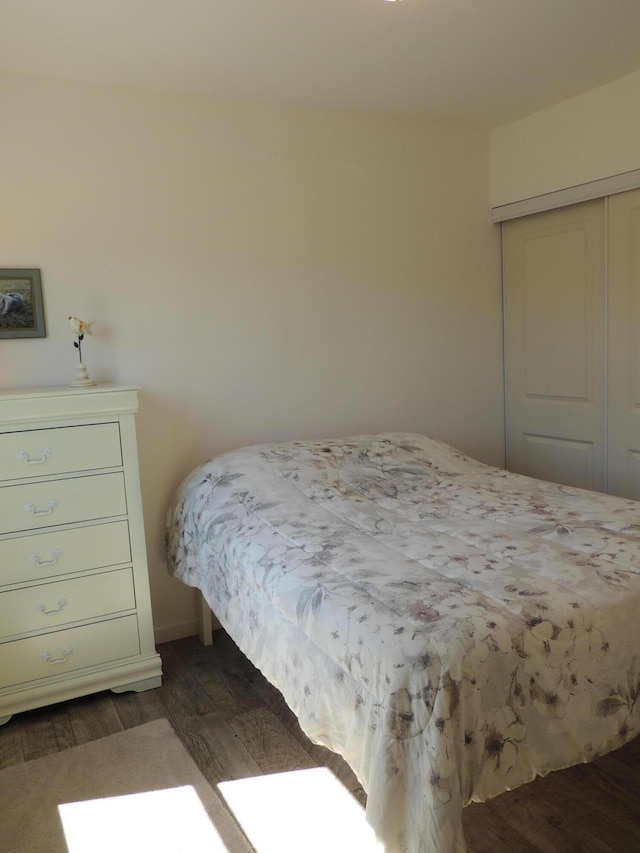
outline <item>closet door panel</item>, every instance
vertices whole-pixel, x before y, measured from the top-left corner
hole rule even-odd
[[[609,421],[608,447],[609,469],[609,491],[614,494],[640,500],[640,189],[612,196],[609,200]]]
[[[503,233],[505,299],[506,416],[507,420],[507,469],[535,477],[590,489],[605,489],[605,236],[604,203],[603,199],[506,222]]]

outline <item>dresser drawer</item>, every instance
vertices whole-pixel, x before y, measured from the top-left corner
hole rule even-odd
[[[123,475],[120,471],[107,474],[81,476],[73,478],[0,487],[0,533],[17,532],[70,523],[97,519],[126,514],[126,504]]]
[[[90,526],[32,534],[0,541],[0,586],[39,580],[82,571],[108,567],[131,561],[128,523],[124,520]]]
[[[88,667],[107,663],[140,654],[137,619],[134,615],[53,632],[40,636],[0,644],[0,689],[35,680],[69,673]]]
[[[122,465],[119,427],[117,423],[107,423],[5,433],[0,433],[0,480],[6,480],[48,476],[111,467],[118,467]]]
[[[62,625],[115,614],[136,608],[131,568],[126,568],[72,579],[46,583],[6,592],[0,594],[0,638],[35,631],[47,631]]]

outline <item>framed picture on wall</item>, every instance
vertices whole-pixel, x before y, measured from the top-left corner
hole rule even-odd
[[[0,269],[0,339],[11,338],[45,337],[46,333],[40,269]]]

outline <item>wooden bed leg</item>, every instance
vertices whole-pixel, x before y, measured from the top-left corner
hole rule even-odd
[[[199,601],[199,617],[198,621],[199,627],[199,638],[203,645],[207,646],[212,644],[212,613],[204,597],[201,593],[198,593]]]

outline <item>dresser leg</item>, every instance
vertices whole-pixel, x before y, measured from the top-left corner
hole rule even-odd
[[[138,681],[112,687],[111,686],[111,691],[115,693],[121,693],[131,691],[140,692],[161,687],[162,683],[160,676],[140,680]]]

